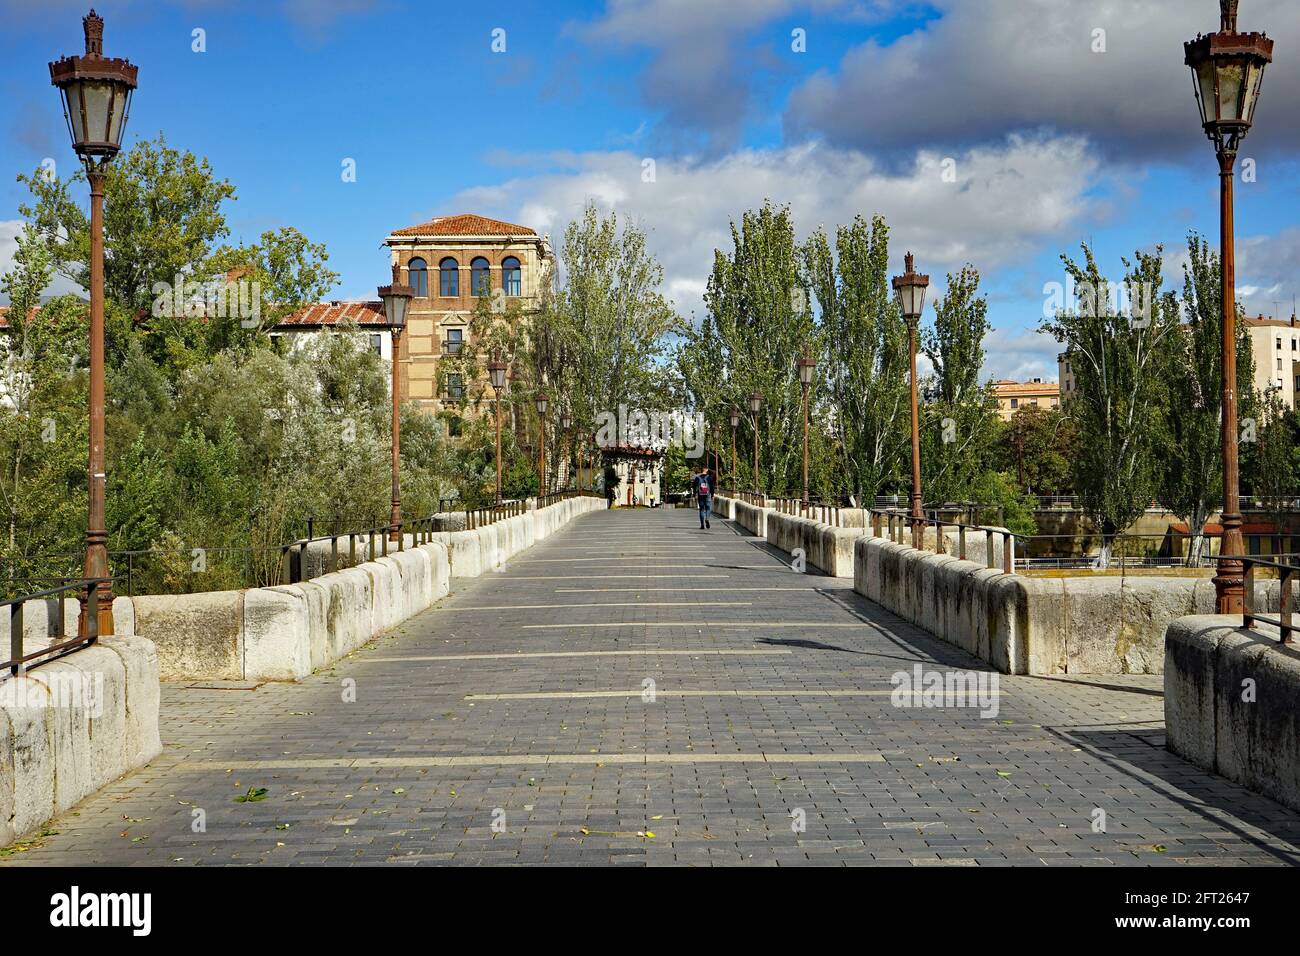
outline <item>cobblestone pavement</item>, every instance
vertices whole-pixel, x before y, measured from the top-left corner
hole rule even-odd
[[[164,686],[164,755],[55,820],[33,848],[0,858],[0,864],[668,864],[1113,865],[1296,864],[1300,816],[1172,756],[1163,749],[1160,677],[1001,678],[995,716],[974,707],[895,707],[891,674],[969,669],[993,677],[979,662],[856,596],[843,581],[792,572],[780,554],[721,521],[702,533],[692,511],[592,513],[511,562],[504,571],[468,581],[438,605],[302,684],[212,689]],[[235,800],[260,787],[264,800]]]

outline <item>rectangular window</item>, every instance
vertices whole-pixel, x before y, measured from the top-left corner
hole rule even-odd
[[[449,374],[447,380],[447,393],[449,398],[454,399],[463,399],[465,391],[462,376],[458,374]]]
[[[369,344],[372,351],[377,355],[382,355],[382,334],[373,333],[369,335]]]
[[[460,354],[463,347],[463,330],[459,329],[447,329],[446,336],[445,349],[448,355],[453,355]]]
[[[1013,397],[1010,401],[1010,407],[1013,409],[1017,409],[1019,405],[1019,400]]]

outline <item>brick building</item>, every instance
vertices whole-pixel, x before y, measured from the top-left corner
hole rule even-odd
[[[1028,382],[1022,383],[1011,380],[998,380],[992,383],[991,393],[996,400],[998,413],[1004,421],[1010,421],[1018,410],[1028,407],[1036,407],[1048,410],[1060,407],[1061,397],[1061,390],[1056,382],[1046,382],[1038,377]]]
[[[485,292],[504,309],[517,299],[525,319],[538,308],[542,294],[554,278],[554,257],[549,240],[528,227],[471,214],[459,214],[392,231],[385,240],[392,263],[401,267],[404,281],[415,290],[398,358],[402,364],[402,396],[433,414],[444,413],[453,422],[460,416],[488,413],[464,400],[470,383],[440,368],[445,357],[458,354],[469,340],[471,317],[480,294]],[[380,301],[336,302],[315,305],[289,316],[277,326],[273,334],[285,336],[322,331],[350,319],[382,357],[391,361],[391,348]],[[376,286],[389,277],[376,275]]]

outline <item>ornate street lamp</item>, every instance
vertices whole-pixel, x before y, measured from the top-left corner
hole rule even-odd
[[[395,262],[392,267],[392,285],[380,286],[377,291],[382,302],[386,321],[391,335],[392,352],[391,367],[391,472],[392,495],[391,502],[389,541],[401,542],[400,461],[400,340],[405,327],[410,303],[414,296],[414,288],[401,283],[401,267]]]
[[[908,324],[909,337],[912,467],[911,515],[913,521],[913,532],[914,544],[921,532],[923,513],[922,509],[917,366],[917,331],[920,318],[923,312],[925,293],[929,283],[929,276],[914,273],[914,256],[909,251],[905,257],[905,275],[893,278],[892,283],[900,309]]]
[[[802,396],[803,412],[803,490],[802,499],[804,510],[808,509],[810,503],[809,492],[809,392],[814,376],[816,363],[814,359],[806,355],[797,361]]]
[[[545,423],[548,404],[548,399],[545,391],[538,391],[536,399],[536,407],[539,417],[539,462],[538,466],[539,480],[539,498],[546,494],[546,472],[545,453],[546,431]]]
[[[103,198],[106,166],[120,150],[139,69],[124,59],[103,57],[103,20],[92,10],[83,20],[85,51],[83,56],[64,57],[49,64],[52,84],[60,89],[73,148],[86,166],[91,198],[90,249],[90,288],[88,512],[84,577],[101,580],[97,587],[97,635],[114,634],[112,585],[109,576],[104,508],[106,481],[105,447]],[[78,630],[81,636],[89,636],[88,595],[82,601]]]
[[[1221,0],[1221,31],[1200,37],[1185,44],[1185,62],[1192,70],[1195,92],[1203,127],[1216,149],[1220,172],[1222,328],[1221,425],[1224,493],[1223,532],[1216,575],[1216,612],[1223,614],[1239,614],[1243,612],[1244,590],[1243,540],[1239,498],[1237,430],[1235,260],[1233,183],[1235,162],[1240,143],[1250,129],[1266,65],[1272,60],[1273,42],[1262,33],[1237,33],[1237,0]]]
[[[759,443],[758,439],[759,425],[759,415],[763,402],[763,395],[756,390],[749,396],[749,407],[753,417],[753,425],[754,493],[757,498],[759,492]]]
[[[495,353],[487,365],[491,385],[494,391],[495,400],[496,478],[496,505],[500,506],[502,499],[501,421],[501,394],[505,386],[506,379],[507,365],[500,357],[499,353]]]
[[[559,423],[562,439],[561,452],[563,456],[564,451],[563,440],[569,440],[573,420],[570,412],[567,406],[561,412]],[[566,476],[566,488],[572,477],[571,473]],[[566,455],[564,460],[567,469],[568,459]]]
[[[736,447],[736,430],[740,421],[740,414],[739,410],[733,407],[730,412],[731,438],[731,450],[730,467],[731,473],[729,477],[734,490],[738,470],[737,466]]]

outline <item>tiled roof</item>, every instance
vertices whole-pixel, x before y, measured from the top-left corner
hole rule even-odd
[[[1245,318],[1244,323],[1249,327],[1267,327],[1290,328],[1297,327],[1297,320],[1295,314],[1289,320],[1267,317],[1261,314],[1253,318]]]
[[[392,236],[503,236],[536,235],[535,231],[528,227],[467,213],[437,218],[423,224],[394,230]]]
[[[0,328],[8,326],[8,317],[12,310],[12,306],[0,306]],[[35,316],[39,308],[33,308],[29,314],[29,319]]]
[[[1049,395],[1059,392],[1059,385],[1055,382],[1029,383],[1019,383],[1008,381],[994,382],[993,391],[997,396],[1002,397],[1025,395]]]
[[[1255,535],[1277,534],[1279,530],[1276,525],[1266,522],[1243,522],[1241,528],[1242,534]],[[1223,524],[1206,521],[1204,528],[1205,535],[1218,536],[1223,535]],[[1170,522],[1168,531],[1184,535],[1189,534],[1189,525],[1185,522]],[[1260,557],[1268,558],[1268,555],[1254,555]]]
[[[387,326],[381,302],[335,302],[314,304],[287,316],[278,323],[276,328],[334,326],[346,320],[350,320],[359,326]]]

